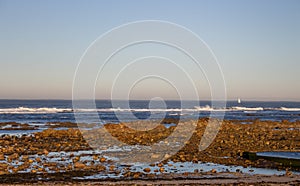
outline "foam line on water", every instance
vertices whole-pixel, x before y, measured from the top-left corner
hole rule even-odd
[[[290,108],[284,107],[274,108],[252,107],[247,107],[237,106],[225,108],[213,108],[207,105],[205,106],[196,106],[193,108],[154,108],[148,109],[150,108],[109,108],[87,109],[83,108],[81,109],[77,109],[73,110],[72,108],[58,108],[54,107],[50,108],[46,107],[36,108],[23,107],[11,108],[1,108],[0,110],[0,114],[41,114],[54,113],[83,112],[81,113],[90,112],[155,112],[153,113],[158,112],[156,113],[163,112],[178,112],[176,113],[183,112],[212,112],[225,111],[223,112],[240,111],[246,112],[253,111],[278,111],[299,112],[300,108]]]

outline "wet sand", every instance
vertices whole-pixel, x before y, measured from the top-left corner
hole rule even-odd
[[[264,183],[275,184],[300,183],[299,175],[291,173],[300,169],[296,167],[288,167],[272,161],[260,159],[251,161],[243,157],[243,152],[284,151],[300,152],[300,123],[284,121],[280,122],[260,121],[223,121],[220,130],[212,144],[203,151],[199,151],[199,143],[207,125],[208,119],[202,119],[195,121],[196,129],[190,139],[181,150],[162,161],[153,164],[143,165],[141,169],[136,170],[134,165],[117,164],[114,159],[110,159],[110,152],[102,153],[114,147],[107,145],[103,151],[92,149],[83,137],[81,132],[71,123],[61,123],[49,124],[49,129],[29,135],[16,136],[12,135],[2,135],[0,139],[0,183],[7,184],[27,183],[70,184],[117,184],[130,184],[134,183],[147,184],[232,184],[240,183],[246,185],[252,183],[260,184]],[[113,136],[124,143],[130,145],[150,145],[166,139],[176,128],[177,126],[165,127],[164,123],[175,123],[179,121],[166,120],[157,124],[154,129],[147,131],[136,131],[130,128],[128,124],[106,124],[105,129]],[[195,165],[207,162],[231,166],[241,166],[246,169],[253,170],[254,174],[243,173],[242,169],[219,171],[213,168],[211,170],[195,168],[186,172],[175,172],[181,168],[174,166],[178,163],[190,162]],[[283,170],[284,174],[279,176],[270,176],[255,174],[255,167]],[[96,128],[92,130],[84,130],[88,135],[84,135],[86,138],[92,132],[101,134],[105,128]],[[57,130],[62,127],[69,129],[63,130]],[[92,177],[98,173],[99,177]],[[185,136],[185,131],[180,131]]]

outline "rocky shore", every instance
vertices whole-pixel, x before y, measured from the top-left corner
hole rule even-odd
[[[49,123],[50,128],[41,132],[37,132],[30,135],[23,135],[19,136],[9,135],[2,135],[0,139],[0,183],[29,183],[43,181],[43,182],[52,181],[80,182],[80,178],[87,180],[93,175],[98,174],[103,175],[96,179],[106,181],[117,180],[151,180],[176,179],[180,180],[191,179],[206,179],[211,176],[216,178],[225,177],[233,178],[236,176],[241,177],[242,171],[231,172],[230,170],[219,172],[214,169],[207,171],[196,168],[188,172],[175,174],[167,171],[169,166],[173,170],[177,170],[175,164],[179,162],[191,162],[195,164],[208,162],[217,164],[247,167],[250,169],[255,167],[270,168],[285,171],[285,177],[290,178],[294,181],[299,181],[298,175],[293,175],[291,171],[300,171],[297,167],[289,167],[280,163],[262,159],[250,160],[243,157],[244,152],[285,151],[300,152],[300,122],[290,122],[286,121],[278,122],[253,120],[255,121],[223,121],[219,131],[212,144],[203,151],[199,151],[199,144],[208,123],[208,119],[204,118],[197,121],[186,121],[195,123],[195,129],[189,141],[185,142],[184,147],[175,154],[167,157],[162,161],[144,166],[142,170],[134,171],[131,165],[119,164],[100,150],[92,149],[85,138],[89,136],[84,133],[102,133],[104,129],[117,139],[125,144],[141,146],[148,146],[164,140],[176,129],[177,120],[165,120],[160,123],[157,123],[153,129],[145,131],[137,131],[129,127],[132,125],[126,123],[116,124],[107,124],[102,128],[80,130],[75,127],[76,124],[68,123]],[[166,123],[175,123],[175,126],[165,127]],[[101,150],[105,150],[112,148],[108,145]],[[64,130],[55,129],[61,127],[68,128]],[[21,126],[32,127],[23,124]],[[185,131],[180,131],[184,135]],[[20,125],[14,124],[15,127]]]

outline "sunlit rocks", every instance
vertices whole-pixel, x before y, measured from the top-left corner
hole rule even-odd
[[[38,171],[34,169],[33,170],[32,168],[31,173],[36,173]]]
[[[96,155],[93,155],[93,160],[95,160],[95,161],[99,159],[100,158]]]
[[[158,163],[157,165],[158,167],[162,167],[163,165],[163,163]]]
[[[133,129],[122,123],[123,124],[109,124],[105,125],[106,130],[109,131],[112,136],[117,138],[119,140],[127,144],[133,145],[137,144],[146,145],[150,145],[157,142],[161,141],[166,138],[171,134],[174,129],[174,127],[172,128],[171,126],[168,130],[164,125],[161,124],[157,125],[154,129],[146,131],[138,131]],[[129,124],[134,126],[135,122],[134,122],[133,122]]]
[[[163,173],[165,169],[162,167],[160,167],[159,170],[162,174]]]
[[[294,174],[287,168],[286,167],[286,171],[285,175],[288,176],[292,176]]]
[[[73,158],[72,161],[74,164],[80,160],[80,158],[81,157],[77,156]]]
[[[105,157],[101,157],[100,159],[100,163],[101,161],[102,163],[106,161],[106,158]]]
[[[0,161],[1,161],[5,160],[5,156],[2,154],[0,154]]]
[[[112,164],[109,168],[109,171],[114,171],[115,170],[115,166],[113,165]]]
[[[34,160],[36,160],[36,162],[40,163],[41,162],[41,158],[39,157],[38,157]]]
[[[160,154],[151,154],[151,158],[154,159],[156,159],[160,157]]]
[[[74,162],[74,168],[79,169],[83,169],[87,166],[86,165],[80,162],[76,162],[75,164]]]
[[[171,157],[171,155],[167,154],[165,154],[164,157],[164,159],[167,159]]]
[[[0,170],[2,170],[2,171],[7,169],[8,165],[7,163],[0,163]]]
[[[133,174],[133,178],[137,179],[138,178],[140,177],[141,173],[138,172]]]
[[[19,158],[19,155],[16,153],[13,154],[9,156],[8,155],[8,159],[13,160],[15,160]]]
[[[149,168],[144,168],[143,171],[147,173],[148,173],[152,170]]]
[[[212,143],[204,150],[199,150],[199,145],[207,125],[208,119],[204,118],[195,123],[196,129],[189,140],[184,142],[184,147],[176,153],[172,154],[166,149],[160,149],[160,152],[152,152],[148,154],[148,158],[159,159],[166,159],[162,162],[155,162],[146,167],[141,170],[142,173],[125,173],[126,166],[122,171],[105,155],[92,153],[88,155],[78,153],[78,151],[84,151],[92,149],[85,139],[89,137],[95,142],[102,140],[106,146],[102,149],[108,149],[114,145],[102,135],[98,135],[99,138],[94,139],[89,132],[93,132],[103,134],[103,129],[97,129],[94,131],[81,131],[87,135],[82,136],[80,131],[72,127],[66,130],[48,129],[44,131],[35,133],[33,136],[20,136],[20,137],[5,135],[0,139],[0,174],[13,174],[25,171],[35,174],[51,172],[91,171],[101,172],[104,171],[111,174],[123,174],[131,177],[140,178],[144,175],[151,175],[152,170],[155,176],[157,174],[166,173],[169,168],[176,169],[173,165],[177,162],[210,162],[231,165],[240,165],[246,167],[265,167],[280,168],[284,170],[280,165],[260,160],[248,160],[242,157],[243,152],[262,151],[287,151],[291,150],[296,151],[300,151],[300,130],[293,130],[291,129],[299,127],[299,123],[291,122],[282,123],[278,122],[256,120],[249,124],[240,124],[240,121],[224,121]],[[156,125],[156,127],[148,131],[137,131],[124,124],[108,124],[104,126],[114,137],[126,145],[142,145],[149,146],[157,143],[172,146],[172,140],[166,138],[175,130],[176,126],[168,128],[161,124]],[[49,161],[57,153],[68,154],[61,157],[56,157],[54,162]],[[180,137],[187,136],[185,129],[179,131]],[[212,170],[208,172],[213,174],[216,170]],[[202,170],[195,170],[195,174]],[[128,151],[128,155],[133,152]]]
[[[106,167],[102,165],[96,165],[95,167],[95,171],[96,170],[99,172],[107,170],[106,169]]]
[[[49,154],[48,150],[44,149],[43,152],[44,155],[48,155]]]

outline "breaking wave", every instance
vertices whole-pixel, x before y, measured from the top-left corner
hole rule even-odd
[[[253,112],[266,110],[293,112],[300,112],[300,108],[289,108],[285,107],[275,108],[251,107],[240,107],[218,108],[213,108],[207,105],[206,106],[200,107],[201,106],[196,106],[193,108],[170,108],[164,109],[156,108],[158,109],[153,108],[149,109],[145,108],[109,108],[87,109],[77,109],[73,110],[72,108],[54,108],[56,107],[50,108],[45,107],[39,108],[30,108],[26,107],[10,108],[1,108],[0,110],[0,114],[38,114],[57,113],[61,113],[84,112],[155,112],[172,112],[175,114],[174,115],[179,112],[215,112],[222,111],[226,112],[235,111],[241,111],[246,112],[253,111]]]

